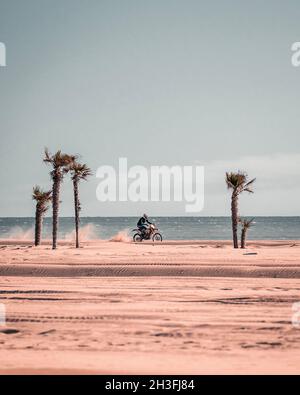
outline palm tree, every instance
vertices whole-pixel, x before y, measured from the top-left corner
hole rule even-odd
[[[33,187],[32,199],[36,201],[35,225],[35,246],[36,246],[40,245],[41,241],[42,228],[43,218],[44,215],[47,211],[52,198],[51,197],[52,191],[44,191],[38,186]]]
[[[63,180],[64,174],[69,171],[68,167],[77,157],[63,153],[59,150],[54,154],[50,154],[46,147],[45,152],[44,162],[51,165],[53,170],[50,173],[53,182],[52,193],[52,207],[53,211],[52,232],[52,236],[53,240],[52,244],[52,248],[56,250],[57,246],[58,220],[59,207],[60,199],[59,201],[60,193],[60,187]]]
[[[253,217],[251,220],[243,219],[240,220],[241,225],[242,224],[241,241],[241,248],[243,249],[245,248],[246,240],[246,236],[248,229],[252,226],[254,219]]]
[[[76,242],[76,248],[79,248],[79,213],[81,209],[79,198],[79,194],[78,185],[81,180],[85,180],[86,181],[88,177],[92,175],[92,172],[90,168],[88,168],[86,164],[82,164],[75,161],[74,161],[70,164],[69,169],[71,173],[71,178],[73,182],[74,198],[75,216],[75,220]]]
[[[249,181],[248,182],[248,177],[246,173],[240,171],[236,173],[232,172],[226,172],[226,177],[225,179],[228,189],[232,189],[231,204],[232,226],[233,238],[233,242],[234,248],[238,248],[238,238],[237,233],[239,217],[238,214],[238,198],[241,193],[245,191],[250,193],[254,193],[251,187],[255,180],[255,178]]]

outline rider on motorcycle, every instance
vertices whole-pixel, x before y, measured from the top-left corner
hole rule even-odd
[[[140,231],[145,235],[149,228],[149,225],[153,224],[149,221],[147,214],[143,214],[143,215],[139,220],[137,223],[137,226]]]

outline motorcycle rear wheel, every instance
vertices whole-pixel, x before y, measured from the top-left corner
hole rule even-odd
[[[135,233],[137,234],[134,234],[133,239],[134,242],[142,242],[143,239],[139,233]]]

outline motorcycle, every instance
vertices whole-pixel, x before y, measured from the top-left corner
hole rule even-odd
[[[162,235],[158,232],[158,228],[153,224],[150,224],[148,228],[144,231],[141,231],[141,230],[137,228],[132,230],[133,232],[137,232],[133,235],[133,241],[136,242],[141,242],[144,240],[148,240],[152,239],[153,242],[158,241],[162,241]]]

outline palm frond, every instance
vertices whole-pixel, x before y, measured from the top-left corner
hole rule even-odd
[[[247,174],[243,172],[239,171],[237,172],[226,172],[226,182],[228,187],[231,188],[238,188],[242,185],[245,184],[247,178]]]
[[[69,167],[72,163],[72,162],[76,161],[77,157],[76,155],[71,155],[64,153],[63,153],[59,149],[55,154],[51,154],[47,148],[45,148],[45,151],[44,162],[51,165],[53,169],[50,173],[52,180],[56,177],[61,177],[61,180],[63,175],[63,174],[68,172],[69,171]]]
[[[45,191],[39,186],[35,186],[33,189],[32,195],[32,199],[36,201],[37,203],[38,204],[43,206],[48,204],[52,199],[52,191]]]
[[[250,219],[240,219],[240,223],[242,224],[243,229],[248,229],[254,224],[253,222],[255,218],[251,218],[253,219],[248,220]]]
[[[230,189],[232,188],[233,190],[234,186],[231,179],[231,174],[233,173],[230,173],[226,172],[225,181],[227,185],[227,188]]]
[[[45,147],[44,152],[44,156],[45,154],[43,161],[47,163],[52,163],[52,156],[47,147]]]
[[[253,184],[256,180],[256,178],[255,178],[251,180],[245,184],[245,187],[247,187]]]
[[[251,192],[253,192],[251,188],[251,185],[255,182],[255,178],[250,181],[248,181],[248,177],[247,173],[242,171],[237,171],[239,172],[226,172],[225,181],[228,189],[232,189],[238,194],[244,191]]]
[[[243,191],[246,191],[250,193],[253,193],[253,191],[251,187],[253,183],[254,183],[256,179],[255,178],[245,184],[243,188]]]
[[[83,180],[87,180],[88,177],[92,175],[92,170],[85,164],[78,163],[76,160],[70,164],[69,169],[71,173],[71,176],[72,180],[78,180],[76,181]]]

